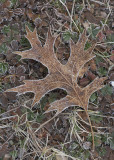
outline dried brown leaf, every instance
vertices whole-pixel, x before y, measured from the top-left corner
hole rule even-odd
[[[37,30],[35,29],[32,33],[27,27],[26,29],[27,33],[26,37],[29,41],[32,47],[30,50],[22,51],[24,52],[16,52],[16,54],[21,55],[22,59],[32,59],[40,62],[48,68],[49,73],[46,77],[46,78],[39,80],[24,80],[25,84],[11,89],[7,90],[9,92],[14,91],[12,92],[17,92],[21,94],[28,92],[32,92],[35,94],[32,106],[36,103],[38,103],[45,94],[54,89],[59,88],[66,90],[67,94],[67,96],[50,104],[50,106],[47,111],[48,112],[55,110],[57,110],[57,114],[61,113],[64,110],[70,106],[79,106],[83,108],[84,108],[92,130],[91,122],[90,120],[87,112],[88,104],[89,99],[92,93],[98,90],[103,87],[102,83],[107,78],[95,78],[94,81],[84,88],[80,88],[77,83],[77,78],[79,74],[79,72],[84,65],[86,63],[90,60],[95,57],[92,53],[93,49],[94,49],[95,45],[92,45],[88,50],[84,50],[85,44],[88,38],[86,35],[86,31],[84,31],[81,35],[79,41],[75,44],[72,40],[70,45],[71,49],[71,53],[69,58],[67,64],[64,65],[59,62],[54,53],[54,47],[53,47],[55,39],[49,29],[45,45],[42,47],[41,43],[37,35]],[[92,132],[92,137],[93,135],[93,130]]]
[[[92,14],[94,13],[92,13],[88,10],[84,10],[81,17],[83,20],[87,20],[91,23],[99,25],[100,24],[100,20],[101,20],[98,16],[97,18]]]

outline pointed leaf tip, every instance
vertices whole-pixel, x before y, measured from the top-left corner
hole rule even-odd
[[[72,46],[76,44],[74,42],[71,38],[70,40],[70,45]]]
[[[22,56],[22,52],[20,51],[17,51],[12,53]]]
[[[52,36],[51,27],[52,26],[49,26],[48,33],[48,34]]]
[[[49,39],[53,38],[54,40],[54,36],[52,34],[51,27],[50,25],[47,33],[47,39]]]
[[[28,33],[32,32],[27,25],[25,25],[25,29],[27,34],[30,34]]]
[[[88,36],[86,36],[87,31],[86,30],[85,28],[80,36],[79,41],[80,43],[84,43],[85,44],[88,38]]]
[[[34,95],[33,101],[31,107],[33,108],[35,104],[39,103],[38,102],[38,101]]]

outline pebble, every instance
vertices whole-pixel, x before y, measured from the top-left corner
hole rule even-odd
[[[83,148],[86,150],[90,149],[91,145],[91,142],[87,142],[87,141],[83,143]]]
[[[101,13],[100,13],[102,18],[106,18],[107,16],[106,12],[101,11]]]
[[[114,28],[114,22],[112,22],[112,28]]]

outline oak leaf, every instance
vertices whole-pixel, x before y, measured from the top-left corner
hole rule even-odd
[[[86,112],[91,128],[92,131],[92,128],[91,123],[87,112],[89,99],[92,93],[98,90],[103,87],[102,83],[107,78],[96,78],[87,86],[83,88],[80,88],[77,83],[77,79],[79,72],[84,65],[86,63],[90,60],[94,58],[96,56],[91,52],[94,50],[95,44],[92,45],[88,50],[84,50],[85,44],[88,38],[86,35],[86,31],[84,30],[76,44],[72,41],[71,41],[70,45],[71,51],[70,56],[67,63],[64,65],[59,62],[54,52],[54,47],[53,47],[56,37],[52,36],[50,28],[48,32],[46,41],[44,46],[43,47],[37,35],[37,31],[35,28],[33,32],[31,32],[27,27],[26,29],[27,34],[26,37],[29,41],[32,47],[30,50],[26,50],[21,52],[16,52],[16,54],[21,55],[22,59],[32,59],[40,62],[48,68],[48,74],[44,79],[36,80],[24,80],[25,84],[11,89],[7,90],[9,92],[14,91],[12,92],[17,92],[21,94],[28,92],[32,92],[35,94],[34,99],[32,105],[33,106],[40,101],[43,96],[50,91],[51,91],[57,88],[61,88],[67,92],[67,96],[50,104],[50,106],[47,111],[48,112],[55,110],[57,111],[57,114],[61,113],[62,111],[71,106],[79,106],[83,108]]]

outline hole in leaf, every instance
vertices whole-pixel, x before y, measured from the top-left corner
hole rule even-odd
[[[34,60],[26,59],[23,60],[23,61],[28,64],[28,70],[26,72],[28,73],[29,77],[26,79],[32,79],[30,80],[38,79],[36,80],[44,78],[47,76],[48,72],[47,66],[46,68],[42,63],[41,63]]]
[[[53,101],[58,100],[65,97],[67,94],[65,90],[57,88],[57,89],[54,90],[47,93],[41,100],[39,104],[34,106],[33,108],[39,108],[41,112],[43,112],[48,108],[50,103],[55,102]]]
[[[58,36],[54,44],[54,51],[56,55],[57,58],[60,62],[61,63],[65,65],[67,62],[70,55],[70,48],[69,43],[62,42],[62,37],[60,36]]]

